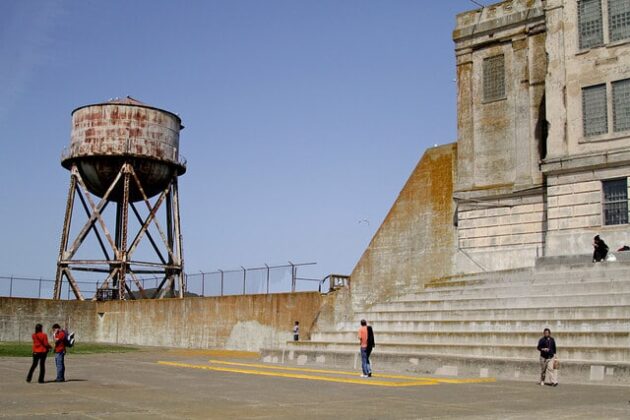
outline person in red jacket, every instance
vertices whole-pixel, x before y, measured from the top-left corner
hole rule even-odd
[[[65,382],[65,363],[64,359],[66,351],[66,345],[65,347],[66,337],[65,332],[61,328],[59,324],[55,323],[52,328],[53,328],[53,334],[54,346],[56,369],[57,374],[56,377],[56,382]]]
[[[40,383],[44,383],[45,371],[45,362],[48,351],[52,348],[48,342],[48,337],[42,330],[43,328],[41,324],[36,324],[35,329],[35,333],[32,335],[33,345],[32,349],[33,353],[33,362],[26,379],[27,382],[31,382],[34,371],[38,363],[40,366],[38,382]]]

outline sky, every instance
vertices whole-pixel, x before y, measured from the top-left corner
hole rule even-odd
[[[180,114],[186,128],[181,132],[180,150],[189,163],[187,173],[179,179],[185,270],[193,272],[296,262],[318,262],[308,275],[318,277],[331,273],[350,274],[426,148],[456,141],[456,85],[452,33],[456,13],[477,8],[468,0],[326,0],[122,1],[4,0],[0,2],[0,237],[0,274],[54,278],[70,174],[60,164],[60,154],[70,139],[70,113],[77,107],[129,95],[151,105]]]

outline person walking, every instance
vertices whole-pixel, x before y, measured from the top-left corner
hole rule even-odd
[[[367,351],[368,347],[368,332],[367,323],[365,319],[360,320],[360,327],[358,331],[358,338],[360,345],[360,349],[362,364],[362,373],[361,377],[365,378],[369,376],[368,355]]]
[[[540,352],[540,364],[541,368],[540,385],[544,386],[547,382],[554,387],[558,385],[557,376],[557,372],[554,366],[554,361],[556,353],[556,346],[554,338],[551,335],[550,328],[544,328],[543,337],[539,340],[537,348]]]
[[[52,328],[53,328],[53,338],[55,346],[54,349],[55,355],[56,373],[56,382],[65,382],[65,358],[66,348],[65,344],[66,340],[66,333],[61,328],[59,324],[54,324]]]
[[[372,377],[372,370],[371,366],[370,357],[372,351],[375,346],[374,335],[373,331],[372,326],[368,325],[367,328],[368,335],[367,346],[367,361],[368,373],[368,377]]]
[[[33,361],[27,376],[26,381],[31,382],[33,375],[35,369],[39,362],[39,374],[38,383],[44,383],[45,373],[45,362],[48,352],[51,348],[50,343],[49,345],[47,335],[43,332],[43,328],[41,324],[36,324],[35,328],[35,332],[32,336],[33,343],[32,347],[33,357]]]
[[[606,243],[601,239],[599,235],[594,236],[593,245],[594,250],[593,255],[593,262],[598,262],[605,261],[609,249]]]
[[[299,321],[295,321],[293,329],[293,337],[294,341],[298,341],[299,339]]]

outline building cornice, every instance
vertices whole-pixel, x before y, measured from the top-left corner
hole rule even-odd
[[[630,150],[626,148],[601,152],[584,154],[544,159],[540,165],[541,171],[546,175],[552,175],[583,171],[588,170],[614,167],[626,165],[630,164]]]

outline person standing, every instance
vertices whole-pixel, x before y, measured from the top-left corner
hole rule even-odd
[[[371,366],[370,357],[372,351],[375,346],[374,335],[373,331],[372,326],[368,325],[367,328],[368,335],[367,346],[367,361],[368,373],[368,377],[372,377],[372,370]]]
[[[298,341],[299,339],[299,321],[295,321],[293,329],[293,335],[294,341]]]
[[[53,328],[53,338],[55,346],[54,349],[55,354],[56,372],[56,382],[65,382],[65,358],[66,348],[65,344],[66,340],[66,333],[60,328],[59,324],[54,324],[52,328]]]
[[[27,376],[26,381],[31,382],[34,371],[39,362],[39,374],[38,383],[44,383],[45,373],[45,362],[48,351],[52,348],[48,342],[48,337],[42,330],[43,328],[41,324],[36,324],[35,328],[35,332],[32,336],[33,343],[32,347],[33,357],[33,361]]]
[[[368,347],[368,332],[367,323],[365,319],[360,320],[360,327],[358,331],[358,339],[360,344],[360,348],[362,364],[362,373],[361,377],[369,377],[368,355],[367,351]]]
[[[606,243],[601,239],[599,235],[594,236],[593,245],[594,249],[593,256],[593,262],[600,262],[605,260],[609,249]]]
[[[554,338],[551,335],[550,328],[544,328],[543,337],[539,340],[537,348],[540,352],[540,358],[541,374],[540,385],[544,386],[547,380],[551,386],[558,386],[557,377],[557,373],[554,367],[554,361],[556,353],[556,346]]]

